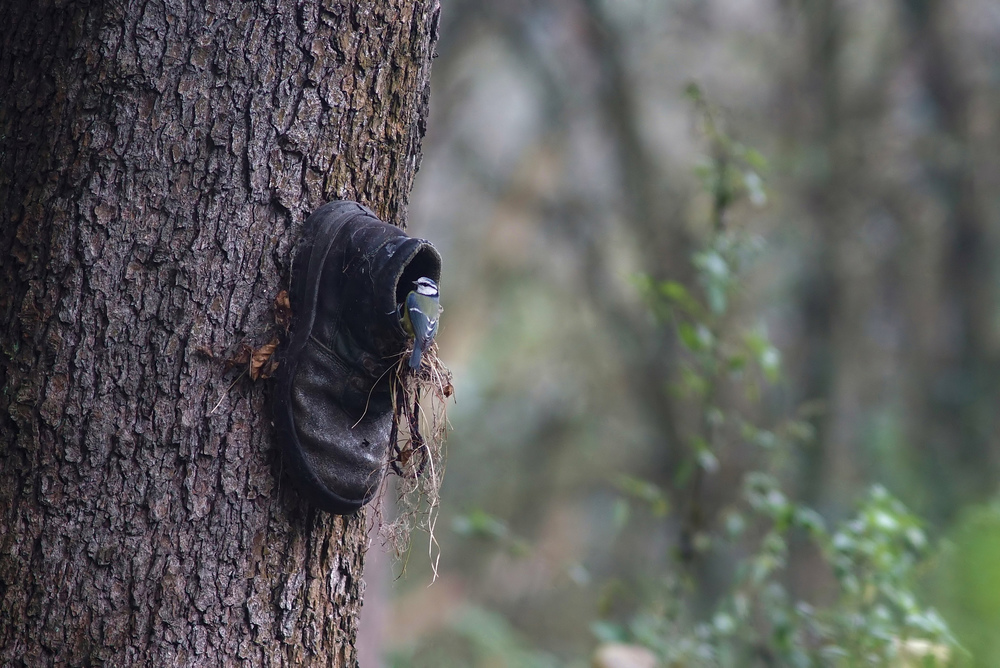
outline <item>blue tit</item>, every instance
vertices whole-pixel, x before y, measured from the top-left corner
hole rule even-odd
[[[419,368],[423,351],[431,344],[438,330],[438,324],[441,308],[439,302],[439,290],[437,284],[431,279],[424,276],[414,281],[415,288],[407,294],[405,301],[401,306],[401,318],[402,324],[407,333],[414,337],[414,345],[409,364],[411,369]]]

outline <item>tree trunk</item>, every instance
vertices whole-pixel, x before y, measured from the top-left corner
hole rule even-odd
[[[258,346],[274,336],[272,301],[287,283],[290,251],[304,217],[321,203],[338,197],[362,200],[387,221],[401,224],[419,156],[438,10],[437,0],[216,2],[209,0],[82,2],[7,0],[0,29],[0,602],[0,665],[353,665],[365,537],[363,517],[334,518],[308,508],[283,477],[270,426],[266,383],[251,383],[244,368],[227,369],[223,361],[243,343]]]

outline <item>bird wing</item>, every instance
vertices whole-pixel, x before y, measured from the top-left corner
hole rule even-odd
[[[437,320],[436,315],[432,320],[432,314],[425,313],[421,306],[421,301],[416,292],[411,292],[407,297],[407,302],[406,306],[409,317],[410,325],[413,330],[413,335],[422,341],[426,340],[434,335],[437,325]]]

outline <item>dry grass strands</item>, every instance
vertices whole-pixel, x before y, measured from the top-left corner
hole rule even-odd
[[[413,370],[408,366],[412,347],[400,357],[392,381],[392,398],[394,409],[389,454],[389,470],[396,474],[397,511],[395,520],[388,524],[378,516],[379,532],[384,544],[390,548],[399,560],[409,553],[411,532],[416,528],[428,533],[428,553],[435,580],[439,555],[435,532],[444,468],[444,442],[449,426],[446,413],[447,400],[454,395],[451,373],[437,357],[437,346],[434,342],[423,354],[420,368]],[[390,485],[383,481],[383,493]]]

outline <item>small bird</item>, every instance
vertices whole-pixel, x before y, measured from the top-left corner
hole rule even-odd
[[[427,277],[421,277],[414,281],[415,288],[407,294],[404,304],[400,305],[402,313],[401,321],[405,330],[414,337],[414,345],[409,364],[410,369],[419,369],[422,354],[434,339],[438,329],[438,322],[441,309],[439,302],[439,290],[435,281]]]

